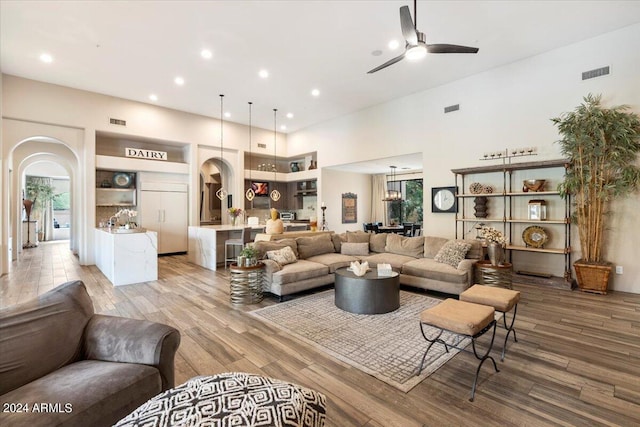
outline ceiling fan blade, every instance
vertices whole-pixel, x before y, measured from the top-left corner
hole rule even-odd
[[[394,58],[375,68],[367,72],[369,73],[366,74],[371,74],[383,69],[398,62],[403,59],[406,52],[406,51],[400,55]]]
[[[402,32],[403,36],[408,44],[412,45],[417,45],[418,41],[417,32],[412,19],[411,16],[409,7],[405,5],[400,8],[400,17]]]
[[[476,54],[479,50],[479,48],[463,46],[448,44],[427,44],[427,52],[436,54],[441,53],[471,53]]]

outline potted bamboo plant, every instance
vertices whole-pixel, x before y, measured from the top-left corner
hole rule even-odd
[[[563,197],[572,196],[574,207],[572,221],[577,224],[581,246],[582,258],[574,262],[578,286],[580,290],[600,293],[606,293],[612,264],[603,260],[603,248],[610,203],[613,199],[625,197],[638,190],[640,186],[640,169],[636,164],[640,150],[640,120],[637,114],[627,111],[629,107],[625,105],[606,108],[601,105],[601,97],[590,94],[584,98],[584,102],[573,111],[552,119],[559,131],[561,138],[559,142],[562,154],[568,159],[569,163],[563,182],[559,183],[558,190]]]

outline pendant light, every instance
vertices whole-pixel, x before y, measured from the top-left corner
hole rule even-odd
[[[221,111],[220,118],[220,136],[221,134],[220,143],[220,182],[221,186],[219,190],[217,190],[216,195],[221,201],[228,197],[228,193],[225,189],[223,183],[223,122],[224,124],[223,116],[224,118],[223,111],[223,101],[224,95],[220,93],[220,107]]]
[[[381,201],[402,201],[402,195],[400,190],[389,189],[389,181],[387,181],[387,190],[384,197]],[[390,174],[392,186],[395,187],[396,179],[396,175],[395,171],[397,166],[390,166],[391,172]]]
[[[251,121],[252,116],[251,112],[252,106],[252,102],[248,102],[249,108],[249,167],[249,186],[245,193],[245,196],[248,201],[252,201],[255,197],[255,193],[253,189],[252,176],[252,132],[252,119]]]
[[[281,196],[280,192],[275,188],[275,182],[277,178],[277,171],[276,152],[277,130],[277,124],[276,120],[277,114],[277,109],[273,109],[274,113],[274,163],[273,167],[274,175],[274,188],[270,194],[270,198],[274,201],[278,201]]]

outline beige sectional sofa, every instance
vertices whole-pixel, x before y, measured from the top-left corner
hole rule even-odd
[[[281,298],[302,291],[316,288],[334,283],[334,273],[336,269],[349,266],[352,261],[367,261],[373,269],[380,263],[389,263],[395,271],[400,272],[400,284],[451,294],[459,294],[472,285],[474,263],[482,257],[482,247],[478,240],[454,240],[432,236],[406,237],[394,234],[354,232],[349,232],[341,234],[326,234],[283,239],[271,241],[258,241],[253,244],[265,265],[264,291],[269,292]],[[282,264],[268,258],[270,251],[279,251],[286,246],[290,247],[295,254],[296,261]],[[458,263],[456,258],[453,263],[442,262],[443,252],[451,246],[469,248]]]

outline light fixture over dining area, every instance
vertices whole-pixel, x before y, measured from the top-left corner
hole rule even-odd
[[[402,201],[402,194],[400,190],[400,184],[398,181],[398,190],[395,189],[396,183],[396,168],[398,167],[392,165],[390,168],[391,172],[387,177],[387,189],[385,193],[385,197],[381,201]],[[390,183],[393,188],[389,188],[389,183]]]

